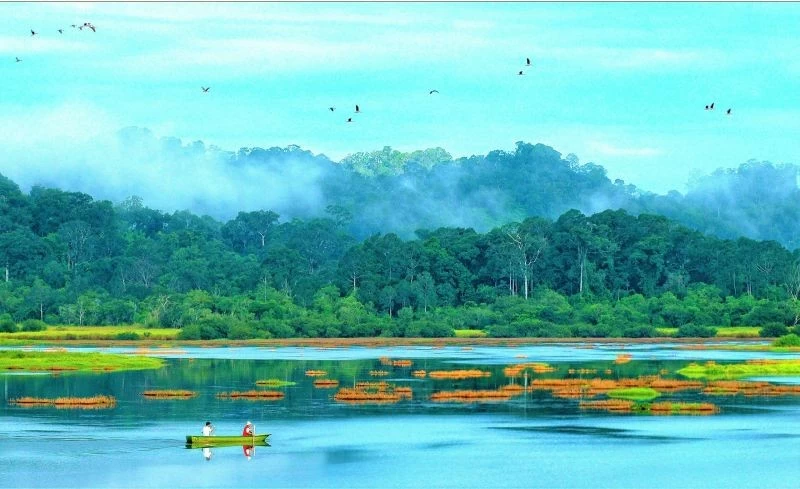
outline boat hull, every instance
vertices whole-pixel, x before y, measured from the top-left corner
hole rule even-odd
[[[208,447],[228,445],[243,445],[241,446],[260,444],[265,444],[270,434],[258,434],[251,436],[200,436],[186,435],[186,445],[202,447]]]

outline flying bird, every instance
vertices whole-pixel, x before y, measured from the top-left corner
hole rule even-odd
[[[58,29],[58,32],[61,34],[63,34],[63,29]]]
[[[17,63],[22,61],[20,58],[16,57],[15,58],[15,59]]]
[[[727,108],[726,115],[731,115],[731,110],[732,110],[730,107],[728,110]]]
[[[521,69],[518,73],[519,76],[524,75],[524,73]]]
[[[714,103],[709,104],[711,105],[707,105],[705,106],[705,110],[713,110],[714,108]]]
[[[85,22],[82,27],[86,27],[91,29],[94,32],[96,32],[96,28],[89,22]]]
[[[31,36],[34,36],[38,34],[38,33],[31,29]]]
[[[531,66],[531,62],[530,58],[526,58],[526,66]]]
[[[211,87],[203,87],[201,86],[202,91],[205,93],[209,92],[210,88]]]
[[[331,106],[331,107],[328,108],[328,110],[332,112],[335,111],[336,107]]]
[[[355,107],[355,113],[361,113],[359,106],[359,105],[356,104]]]
[[[352,122],[352,118],[348,118],[346,121],[347,123],[351,123]]]
[[[434,89],[435,90],[430,90],[429,93],[429,95],[435,93],[439,93],[439,91]]]

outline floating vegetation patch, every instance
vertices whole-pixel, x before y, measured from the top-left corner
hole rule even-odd
[[[627,388],[623,388],[613,389],[607,392],[607,395],[612,398],[622,399],[634,401],[650,401],[660,396],[660,393],[655,389],[648,387],[629,387]]]
[[[198,396],[197,392],[189,390],[145,390],[142,394],[145,398],[152,399],[188,399]]]
[[[689,414],[706,415],[718,413],[719,409],[716,405],[709,403],[695,403],[673,402],[659,402],[649,405],[649,412],[652,414],[666,415],[675,414]]]
[[[498,402],[507,401],[516,394],[508,390],[500,389],[493,390],[485,389],[483,390],[463,390],[441,391],[432,393],[430,399],[435,402],[465,402],[469,403],[478,402]]]
[[[554,372],[555,368],[545,363],[537,362],[532,362],[528,363],[516,364],[504,368],[504,375],[507,377],[520,377],[524,372],[529,370],[532,372],[537,374]]]
[[[116,407],[116,399],[112,396],[98,395],[89,397],[61,397],[53,399],[44,398],[24,397],[10,400],[8,403],[24,407],[54,407],[60,409],[106,409]]]
[[[263,379],[255,381],[255,385],[260,386],[277,388],[275,387],[283,387],[296,385],[296,382],[283,380],[279,379]]]
[[[372,370],[369,372],[370,376],[377,377],[388,376],[390,372],[383,370]]]
[[[340,381],[333,379],[318,379],[313,381],[313,386],[316,388],[333,388],[338,387]]]
[[[392,366],[397,367],[411,367],[413,364],[412,360],[404,359],[399,359],[397,360],[393,360],[391,364]]]
[[[328,372],[323,370],[306,370],[305,375],[310,377],[325,376],[329,373]]]
[[[609,399],[605,400],[580,401],[579,405],[579,409],[588,410],[600,410],[618,413],[627,413],[632,412],[635,404],[633,401],[620,399]]]
[[[630,354],[620,354],[618,355],[617,355],[614,361],[615,364],[624,364],[629,363],[632,359],[632,355]]]
[[[271,401],[276,400],[281,400],[285,398],[285,393],[280,391],[258,390],[252,390],[248,391],[236,391],[219,393],[215,396],[220,399],[232,399],[257,400]]]
[[[380,390],[375,391],[357,388],[342,388],[334,395],[334,399],[339,402],[354,403],[363,403],[367,404],[374,403],[395,403],[401,401],[401,395],[395,392]]]
[[[465,370],[447,370],[449,371],[442,370],[432,371],[428,373],[428,377],[439,380],[442,379],[463,379],[490,377],[492,372],[476,369],[467,369]]]
[[[580,375],[592,375],[597,373],[597,369],[589,369],[582,368],[578,369],[568,369],[568,374],[573,375],[577,374]]]
[[[729,379],[752,376],[769,376],[792,375],[800,375],[800,360],[796,359],[789,360],[751,360],[745,363],[719,364],[715,362],[707,362],[701,365],[696,363],[693,363],[677,371],[678,374],[691,378],[705,378],[710,380]]]
[[[416,378],[424,378],[427,376],[427,372],[424,370],[416,370],[412,371],[411,375]]]
[[[391,387],[389,383],[384,381],[374,382],[364,381],[360,381],[355,384],[355,388],[364,390],[366,389],[385,390]]]

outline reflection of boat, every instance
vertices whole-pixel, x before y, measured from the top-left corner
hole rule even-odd
[[[223,446],[264,445],[270,434],[258,434],[251,436],[200,436],[186,435],[186,443],[187,447],[199,448],[204,447]]]

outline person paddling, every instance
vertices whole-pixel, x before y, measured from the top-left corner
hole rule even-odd
[[[213,432],[215,431],[215,427],[212,425],[210,421],[207,421],[202,429],[202,432],[203,436],[212,436]]]
[[[247,422],[243,429],[242,436],[253,436],[254,434],[253,428],[253,424],[249,421],[247,421]]]

